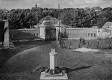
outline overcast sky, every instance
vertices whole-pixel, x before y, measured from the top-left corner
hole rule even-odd
[[[42,7],[53,8],[57,8],[58,0],[0,0],[0,8],[12,9],[15,8],[29,8],[33,7],[37,2],[38,4],[38,6]],[[65,7],[68,8],[66,7],[73,8],[88,7],[92,7],[96,6],[105,7],[112,6],[112,0],[59,0],[60,4],[61,2],[61,7],[63,8]]]

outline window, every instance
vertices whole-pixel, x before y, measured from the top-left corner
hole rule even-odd
[[[93,33],[91,33],[91,38],[93,35]]]
[[[94,32],[94,37],[96,37],[96,34]]]
[[[90,33],[88,33],[88,38],[90,35]]]

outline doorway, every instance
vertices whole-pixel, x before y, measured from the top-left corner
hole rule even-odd
[[[46,40],[56,40],[56,29],[52,28],[49,28],[45,30],[46,34]]]

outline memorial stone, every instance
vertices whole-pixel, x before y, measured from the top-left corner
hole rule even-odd
[[[9,24],[7,20],[5,21],[4,30],[4,43],[3,44],[4,48],[9,48],[9,30],[8,26]]]
[[[54,51],[56,50],[55,49],[51,49],[51,52],[49,53],[50,59],[50,69],[47,73],[46,70],[42,72],[41,71],[40,80],[68,80],[67,73],[65,73],[65,71],[59,73],[55,73],[56,69],[55,71],[55,55],[58,53]],[[64,72],[64,73],[63,74],[63,72]]]

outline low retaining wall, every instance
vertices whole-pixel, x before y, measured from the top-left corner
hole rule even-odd
[[[34,39],[38,39],[39,37],[39,30],[37,29],[18,29],[14,30],[10,30],[10,40],[13,40],[11,41],[16,40],[29,40],[32,39],[30,40]]]

